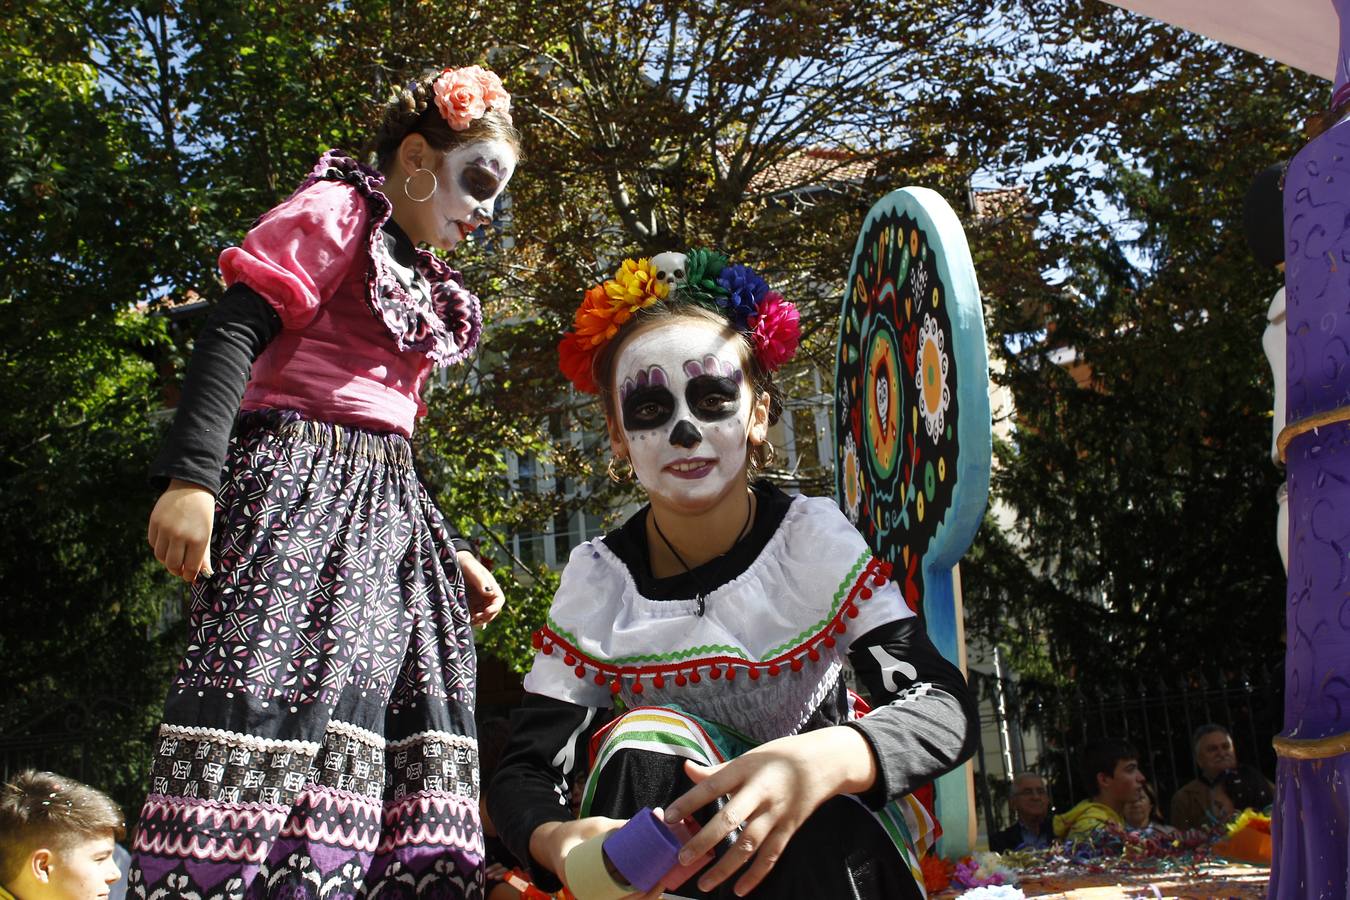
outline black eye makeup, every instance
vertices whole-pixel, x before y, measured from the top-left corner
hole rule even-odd
[[[669,421],[673,414],[676,405],[674,395],[663,385],[637,387],[623,398],[621,407],[624,429],[631,432],[648,430],[660,427]]]
[[[686,387],[686,400],[690,409],[697,418],[705,422],[719,421],[736,415],[740,407],[740,385],[732,379],[720,376],[704,374],[691,378]]]
[[[499,178],[492,171],[480,164],[470,164],[464,168],[460,176],[461,189],[480,202],[485,202],[493,198],[498,191],[501,183]]]

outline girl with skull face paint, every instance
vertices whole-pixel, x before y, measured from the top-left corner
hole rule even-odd
[[[426,73],[388,102],[371,147],[372,167],[334,150],[324,154],[300,187],[219,258],[228,289],[199,335],[173,426],[152,475],[165,489],[151,516],[148,539],[166,568],[193,584],[187,654],[174,679],[155,749],[151,789],[140,818],[129,885],[131,896],[254,897],[482,897],[483,869],[474,719],[475,665],[472,626],[490,621],[502,608],[503,596],[492,576],[442,517],[415,474],[408,438],[424,408],[420,392],[433,368],[457,363],[473,351],[481,326],[481,308],[456,271],[419,244],[446,251],[487,223],[516,166],[519,138],[510,121],[510,98],[495,73],[474,66]]]
[[[602,396],[614,455],[628,463],[650,502],[616,531],[573,550],[545,627],[535,635],[536,656],[506,754],[487,793],[491,817],[514,854],[530,862],[537,885],[557,889],[569,851],[612,831],[643,807],[663,808],[667,821],[702,825],[683,847],[681,859],[704,868],[682,885],[666,883],[672,897],[922,897],[918,860],[934,837],[933,824],[909,793],[972,755],[977,733],[974,702],[959,671],[938,654],[880,563],[831,500],[790,496],[748,473],[763,463],[766,432],[778,409],[770,373],[793,355],[799,334],[795,309],[752,271],[706,250],[626,262],[613,279],[589,291],[560,347],[563,370],[578,389]],[[851,663],[878,706],[871,711],[843,685],[844,662]],[[559,802],[587,769],[580,819]]]

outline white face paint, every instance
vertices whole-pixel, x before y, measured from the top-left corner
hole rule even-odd
[[[679,320],[641,333],[623,348],[615,364],[614,387],[615,404],[635,475],[654,500],[659,499],[680,507],[696,506],[719,499],[731,489],[744,486],[750,422],[754,404],[747,375],[742,372],[737,340],[726,336],[719,327],[694,321]]]
[[[445,250],[451,249],[477,228],[491,222],[496,201],[504,191],[515,169],[517,158],[510,144],[497,138],[457,147],[444,155],[436,169],[437,189],[433,197],[421,206],[426,208],[424,233],[419,240]]]

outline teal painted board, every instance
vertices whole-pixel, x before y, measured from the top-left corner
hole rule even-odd
[[[837,348],[834,416],[836,493],[840,506],[880,557],[891,562],[907,603],[920,614],[935,645],[951,662],[961,662],[960,631],[951,570],[968,548],[981,521],[987,501],[992,446],[987,351],[979,289],[964,232],[952,208],[933,190],[909,186],[886,195],[871,209],[859,233],[844,292]],[[949,836],[965,835],[970,824],[970,801],[964,775],[958,771],[938,781],[935,811]]]

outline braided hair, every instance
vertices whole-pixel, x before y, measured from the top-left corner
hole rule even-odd
[[[376,166],[386,173],[393,162],[398,149],[409,134],[420,134],[433,149],[443,153],[457,146],[488,140],[504,140],[519,156],[521,136],[508,119],[492,108],[462,131],[452,130],[434,102],[433,83],[443,70],[429,69],[406,85],[397,89],[379,111],[379,121],[373,136],[364,149],[366,155],[373,158]]]

